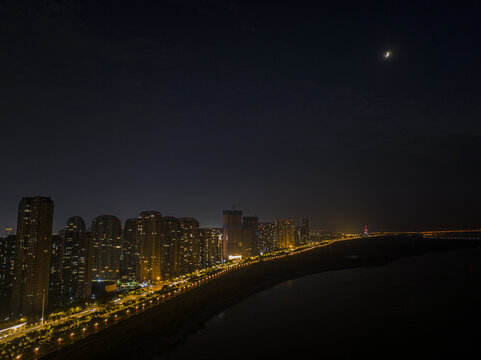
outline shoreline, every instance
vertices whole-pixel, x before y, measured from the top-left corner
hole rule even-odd
[[[170,301],[77,342],[70,346],[42,357],[42,359],[90,359],[131,358],[151,360],[167,358],[170,352],[182,343],[188,336],[205,327],[205,323],[217,314],[229,308],[254,294],[288,280],[323,272],[359,268],[384,266],[398,259],[442,251],[479,247],[481,241],[465,240],[437,240],[415,237],[397,236],[399,237],[363,238],[340,242],[317,248],[299,255],[290,256],[272,261],[256,263],[223,276]]]
[[[291,277],[268,284],[257,289],[253,289],[238,295],[237,297],[225,300],[223,304],[217,310],[208,312],[201,313],[196,316],[196,321],[187,322],[182,329],[180,329],[178,333],[174,334],[167,338],[162,338],[162,341],[169,345],[167,352],[174,350],[178,346],[180,346],[185,339],[193,335],[198,331],[206,328],[205,323],[220,313],[243,301],[251,296],[287,281],[293,280],[307,276],[328,272],[338,271],[359,268],[380,267],[388,265],[390,262],[398,259],[394,259],[388,262],[380,264],[360,266],[355,265],[348,267],[331,268],[309,274],[298,276],[300,277]],[[153,360],[163,359],[158,355],[153,357]]]
[[[455,249],[437,250],[426,253],[411,255],[400,257],[388,257],[386,262],[375,264],[374,263],[361,266],[357,265],[328,268],[308,274],[297,277],[291,277],[253,291],[244,293],[231,301],[226,301],[222,309],[213,313],[202,313],[197,316],[198,321],[187,324],[177,333],[168,338],[161,339],[170,345],[169,351],[161,355],[169,357],[171,351],[173,351],[183,343],[188,337],[193,336],[199,331],[207,328],[206,323],[219,314],[227,310],[241,302],[256,294],[270,289],[271,288],[284,283],[288,281],[329,272],[357,269],[363,269],[379,267],[383,267],[400,260],[411,258],[420,257],[439,253],[465,250],[470,248],[453,248]],[[158,355],[151,360],[160,360],[165,358]]]

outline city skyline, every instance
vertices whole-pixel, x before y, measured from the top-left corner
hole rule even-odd
[[[91,231],[93,221],[97,218],[103,216],[113,216],[121,221],[122,224],[133,219],[137,220],[137,217],[128,216],[124,218],[120,216],[116,216],[115,214],[105,214],[92,216],[74,215],[68,216],[65,221],[59,220],[55,218],[55,212],[54,210],[53,234],[57,234],[65,230],[65,222],[66,224],[71,217],[78,217],[84,220],[86,225],[87,230]],[[253,217],[261,217],[263,222],[273,222],[277,219],[288,218],[300,223],[305,216],[292,217],[282,216],[275,218],[268,218],[252,214],[258,214],[255,212],[243,212]],[[222,209],[218,211],[220,212],[219,219],[214,225],[207,223],[201,223],[198,217],[190,217],[199,221],[203,227],[210,228],[222,228]],[[16,233],[16,223],[8,226],[2,229],[1,230],[0,236],[5,236]],[[171,215],[162,215],[162,217],[170,217],[178,219],[184,217],[182,214],[177,216]],[[159,212],[156,210],[143,210],[138,213],[147,212]],[[32,196],[33,197],[38,196],[51,198],[50,196],[36,195]],[[331,228],[326,228],[326,230],[335,230]],[[318,231],[323,229],[314,229]],[[54,226],[58,223],[58,227]],[[354,230],[353,228],[348,230]],[[337,229],[341,231],[342,229]]]
[[[0,0],[0,360],[210,359],[398,358],[454,357],[469,358],[477,349],[481,284],[481,1],[427,0],[423,1],[199,0]]]
[[[11,315],[20,317],[24,316],[31,320],[44,320],[48,314],[80,301],[90,301],[100,294],[98,283],[107,283],[104,289],[118,282],[153,285],[202,270],[234,261],[257,259],[275,251],[298,251],[301,246],[312,246],[309,240],[309,220],[305,217],[296,229],[294,220],[277,219],[272,223],[260,223],[257,216],[243,216],[242,210],[223,210],[223,228],[200,227],[198,219],[187,217],[176,218],[169,216],[163,216],[157,211],[141,211],[137,218],[129,218],[123,222],[114,215],[101,215],[93,218],[91,228],[87,228],[84,219],[78,216],[71,216],[58,233],[52,231],[54,208],[54,200],[48,196],[22,197],[18,207],[17,233],[4,238],[0,237],[0,254],[4,260],[0,266],[1,302],[0,312],[5,312],[5,301],[11,300]]]
[[[86,225],[86,229],[90,230],[92,222],[94,219],[100,216],[113,216],[119,219],[123,223],[129,219],[134,218],[130,212],[125,215],[125,217],[110,213],[103,213],[99,215],[91,215],[85,216],[81,214],[68,215],[65,219],[58,219],[54,210],[54,218],[53,233],[57,233],[64,230],[66,222],[72,217],[80,217],[85,220]],[[222,209],[217,209],[218,215],[217,213],[218,220],[211,222],[202,222],[202,226],[210,228],[222,228]],[[7,233],[16,233],[16,222],[6,226],[1,229],[1,236],[7,235]],[[256,211],[248,212],[250,211],[243,211],[248,215],[262,217],[264,222],[269,221],[273,222],[276,218],[277,217],[265,217],[261,215]],[[278,216],[277,218],[287,218],[293,219],[297,222],[301,221],[306,216]],[[167,217],[172,216],[170,217],[181,218],[186,216],[182,212],[177,215],[169,214],[165,215]],[[144,210],[137,211],[137,214],[144,212],[155,211],[159,211],[154,209]],[[194,218],[198,220],[203,216],[190,216]],[[232,204],[231,208],[240,208],[240,207]],[[326,230],[334,230],[336,229],[326,227]],[[36,195],[32,195],[32,197],[44,195]],[[164,217],[164,211],[161,215]],[[343,230],[342,228],[337,230]],[[51,196],[46,196],[52,198]],[[56,204],[58,204],[57,200]]]
[[[480,229],[479,225],[475,223],[471,224],[443,225],[432,226],[420,224],[416,226],[381,226],[370,223],[369,228],[375,231],[420,231],[456,229]],[[124,217],[105,213],[101,215],[95,215],[85,216],[77,214],[67,216],[65,221],[58,219],[54,210],[53,223],[53,234],[57,234],[65,229],[65,222],[72,217],[79,217],[85,220],[87,230],[91,230],[91,225],[94,219],[100,216],[113,216],[119,219],[123,225],[126,221],[132,218],[132,214],[128,213]],[[357,224],[348,226],[342,225],[335,226],[331,224],[323,224],[315,219],[311,220],[315,225],[320,223],[323,225],[316,227],[310,226],[311,230],[316,231],[332,231],[361,232],[367,224],[361,221]],[[294,220],[296,224],[301,222],[306,216],[302,215],[292,216],[287,216],[265,217],[261,215],[256,211],[246,212],[250,216],[256,216],[262,218],[262,222],[273,222],[278,219],[289,219]],[[201,222],[202,216],[191,216],[196,219],[201,223],[203,227],[212,228],[222,228],[222,214],[217,214],[218,220],[210,222]],[[6,236],[16,232],[15,222],[0,229],[0,236]],[[166,217],[180,218],[185,217],[182,212],[178,215],[168,214]],[[154,211],[157,212],[157,210],[144,210],[137,211],[138,213]],[[33,195],[33,197],[38,196],[50,198],[52,196],[40,195]],[[240,206],[232,205],[233,211]]]
[[[360,228],[366,223],[373,229],[401,229],[479,226],[481,172],[477,153],[481,149],[480,77],[477,16],[480,4],[458,4],[446,0],[414,6],[397,2],[324,4],[305,1],[183,1],[104,3],[93,1],[23,0],[0,3],[1,42],[8,50],[0,60],[2,126],[0,229],[14,226],[18,198],[40,194],[57,199],[54,228],[58,230],[71,215],[83,216],[88,223],[97,215],[112,214],[124,220],[148,209],[174,216],[190,216],[209,226],[220,226],[219,210],[232,208],[231,204],[267,219],[311,217],[311,228]]]

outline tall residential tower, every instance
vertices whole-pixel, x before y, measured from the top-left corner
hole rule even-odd
[[[92,223],[92,232],[94,252],[92,274],[93,278],[99,280],[118,280],[120,276],[121,235],[121,222],[117,217],[110,215],[103,215],[95,218]]]
[[[162,217],[162,254],[161,275],[163,279],[171,278],[180,275],[181,251],[181,247],[180,224],[178,219],[170,216]]]
[[[258,247],[258,216],[243,216],[242,243],[242,253],[243,257],[246,257],[258,255],[259,252]]]
[[[281,220],[275,220],[274,222],[276,237],[277,246],[279,249],[286,248],[295,247],[295,225],[294,220],[279,219]]]
[[[232,256],[242,256],[242,211],[236,210],[224,210],[223,213],[223,256],[224,260],[228,260]]]
[[[87,298],[91,295],[92,268],[93,260],[93,244],[89,236],[87,236],[86,227],[83,219],[78,216],[72,216],[67,222],[64,234],[64,248],[62,276],[64,296],[67,302],[72,302],[78,299]]]
[[[39,318],[43,315],[43,309],[48,305],[49,275],[54,202],[48,197],[24,197],[19,204],[15,257],[14,278],[12,296],[12,309],[14,313],[34,318]]]
[[[140,282],[152,282],[159,281],[161,277],[162,247],[162,218],[160,213],[156,211],[146,211],[139,214],[137,234],[137,241],[139,249],[139,278]]]
[[[277,246],[275,232],[275,227],[273,223],[267,222],[260,222],[258,225],[258,246],[259,254],[266,254],[271,252],[275,250]]]
[[[179,218],[180,242],[180,270],[182,274],[190,273],[195,270],[198,269],[200,260],[199,247],[199,223],[196,219],[186,217],[182,218]]]
[[[131,218],[126,220],[122,234],[122,248],[121,271],[121,277],[126,280],[131,281],[138,279],[139,249],[137,238],[138,218]]]

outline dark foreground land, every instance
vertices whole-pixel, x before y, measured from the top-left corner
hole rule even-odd
[[[416,236],[393,236],[389,237],[365,238],[339,242],[296,255],[272,261],[259,263],[228,273],[217,279],[127,320],[121,322],[59,351],[42,358],[47,360],[60,359],[164,359],[171,349],[189,333],[202,327],[209,318],[252,294],[279,283],[294,278],[325,271],[358,267],[382,266],[398,258],[419,255],[439,251],[477,247],[481,246],[481,241],[469,240],[450,240],[426,239]],[[252,325],[255,329],[255,318]]]

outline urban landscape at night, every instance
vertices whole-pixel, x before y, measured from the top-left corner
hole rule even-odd
[[[52,234],[54,202],[50,197],[24,197],[19,205],[16,235],[10,234],[11,228],[6,229],[6,236],[0,239],[3,312],[5,323],[12,324],[0,331],[0,354],[6,358],[34,358],[55,350],[102,330],[110,325],[167,301],[233,270],[264,261],[270,261],[298,254],[337,241],[356,237],[360,234],[331,234],[315,241],[310,241],[309,220],[305,218],[297,228],[293,220],[279,219],[272,222],[259,222],[258,216],[244,216],[241,210],[223,210],[223,228],[200,228],[197,219],[165,216],[156,211],[144,211],[136,218],[127,219],[122,228],[120,219],[110,214],[95,217],[88,232],[84,220],[78,216],[70,216],[64,229]],[[367,226],[363,235],[368,236]]]
[[[62,230],[52,234],[54,202],[50,197],[24,197],[20,202],[16,235],[10,234],[11,228],[6,229],[6,237],[0,238],[2,306],[4,328],[0,332],[0,355],[6,359],[34,359],[59,351],[123,321],[182,296],[187,293],[221,278],[231,271],[242,272],[243,268],[268,262],[281,263],[293,256],[301,256],[308,251],[332,248],[334,243],[373,238],[383,239],[400,238],[419,239],[458,240],[457,246],[468,247],[481,243],[481,230],[436,231],[417,233],[369,233],[367,225],[358,233],[329,233],[309,232],[309,219],[304,219],[298,227],[293,220],[281,219],[270,222],[259,222],[258,216],[244,216],[241,210],[223,210],[223,228],[202,228],[196,219],[165,216],[156,211],[144,211],[136,218],[126,219],[122,228],[120,219],[112,215],[103,215],[94,218],[88,232],[83,218],[71,216]]]
[[[481,318],[481,1],[431,1],[185,0],[0,0],[0,360],[65,360],[360,359],[386,359],[479,358],[479,326]]]

